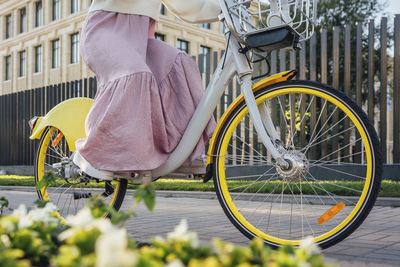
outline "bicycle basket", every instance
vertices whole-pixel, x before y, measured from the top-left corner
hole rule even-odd
[[[294,40],[294,42],[303,41],[309,39],[314,32],[316,15],[317,0],[224,0],[229,14],[230,19],[231,29],[238,39],[246,43],[247,37],[257,36],[256,40],[266,39],[275,39],[276,42],[280,43],[278,36],[286,36],[282,41],[283,45],[274,45],[273,49],[287,46],[288,40]],[[265,47],[269,46],[270,41],[266,43]],[[264,34],[264,38],[259,37]]]

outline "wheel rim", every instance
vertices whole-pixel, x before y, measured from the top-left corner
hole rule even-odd
[[[58,209],[57,216],[63,219],[67,216],[75,214],[87,204],[87,197],[82,197],[89,194],[100,194],[105,191],[105,182],[101,181],[89,180],[83,180],[79,178],[65,180],[65,177],[61,177],[57,172],[57,169],[53,167],[53,164],[59,162],[62,157],[69,157],[73,153],[70,150],[67,142],[61,131],[53,127],[49,127],[44,133],[41,141],[37,157],[37,163],[35,177],[37,182],[41,181],[48,170],[53,171],[56,175],[56,185],[42,188],[38,191],[40,199],[51,201],[56,205]],[[110,209],[115,204],[121,182],[117,180],[112,182],[111,185],[114,191],[111,195],[103,198],[106,204]],[[74,193],[78,193],[81,197],[76,199],[74,197]],[[107,216],[108,212],[103,215]]]
[[[296,174],[289,179],[285,179],[276,166],[268,158],[259,147],[259,141],[254,133],[252,138],[258,142],[243,140],[243,132],[248,131],[252,137],[251,123],[249,119],[247,107],[241,109],[236,116],[232,116],[221,143],[216,162],[218,176],[217,183],[217,189],[221,192],[224,204],[237,223],[251,235],[261,237],[268,243],[275,245],[299,245],[301,239],[309,235],[313,236],[315,242],[325,242],[347,227],[351,221],[355,219],[368,198],[373,177],[372,171],[374,162],[369,139],[362,123],[353,113],[350,108],[339,101],[333,96],[322,91],[304,88],[286,88],[269,92],[257,98],[258,105],[266,101],[271,107],[274,100],[275,106],[279,108],[279,113],[287,116],[280,116],[287,136],[285,145],[291,146],[309,157],[309,149],[301,150],[305,147],[299,147],[300,137],[295,136],[299,133],[301,124],[307,125],[307,110],[315,104],[322,115],[316,117],[316,125],[324,126],[320,119],[325,111],[331,111],[327,116],[326,124],[334,126],[326,132],[314,131],[311,126],[306,136],[307,141],[311,140],[311,145],[322,146],[323,137],[336,134],[333,128],[343,129],[336,135],[348,132],[355,144],[361,142],[362,151],[352,153],[352,157],[332,158],[342,153],[340,143],[337,153],[323,155],[319,161],[313,159],[308,162],[312,168],[318,167],[334,173],[338,176],[351,176],[361,184],[361,189],[351,189],[339,183],[329,181],[321,182],[319,178],[312,174],[313,170],[309,169],[299,182],[296,178]],[[226,168],[233,167],[234,173],[249,166],[254,167],[258,165],[267,166],[244,180],[244,175],[226,175]],[[332,162],[350,167],[357,164],[365,167],[363,176],[346,171],[340,171],[341,166],[335,166],[335,171],[331,170]],[[317,227],[318,219],[335,206],[335,210],[342,208],[339,212],[330,219]],[[332,193],[329,187],[344,189],[344,195],[352,193],[358,195],[354,199]],[[310,194],[321,205],[312,205]],[[334,122],[335,113],[345,115]],[[286,118],[289,113],[297,119],[292,121]],[[361,163],[357,163],[357,155],[363,158]],[[340,202],[346,203],[346,207],[336,206]],[[308,187],[307,196],[296,191],[303,192]],[[253,204],[261,200],[257,207]],[[240,131],[234,130],[240,125]],[[272,183],[274,187],[268,188]]]

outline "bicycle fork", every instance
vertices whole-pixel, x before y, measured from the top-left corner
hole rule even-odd
[[[253,72],[249,65],[249,64],[245,55],[240,53],[232,53],[236,64],[236,68],[241,85],[243,95],[249,111],[254,127],[258,134],[263,144],[273,157],[280,168],[287,169],[290,167],[290,163],[284,159],[282,153],[277,149],[276,144],[282,143],[273,124],[270,114],[268,104],[264,103],[257,105],[252,88],[252,82],[251,77]],[[232,42],[230,49],[239,51],[239,44]]]

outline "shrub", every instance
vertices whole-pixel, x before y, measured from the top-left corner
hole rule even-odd
[[[150,246],[140,246],[134,241],[128,238],[126,231],[123,227],[124,223],[133,213],[133,208],[127,213],[112,211],[113,220],[100,218],[106,207],[98,195],[89,201],[89,205],[73,216],[68,216],[65,224],[56,214],[56,207],[51,203],[39,202],[37,208],[29,210],[23,205],[7,216],[0,214],[0,266],[55,266],[64,267],[81,266],[86,267],[95,266],[99,267],[126,266],[155,267],[159,266],[178,267],[185,266],[194,267],[207,266],[211,267],[256,266],[329,266],[324,261],[319,248],[313,243],[312,238],[304,240],[299,248],[285,247],[278,250],[273,250],[265,246],[261,239],[254,239],[248,247],[236,246],[218,239],[213,239],[211,247],[200,245],[197,234],[188,230],[187,222],[183,220],[165,239],[161,237],[155,237],[152,241]],[[136,203],[146,199],[145,204],[151,210],[154,206],[154,191],[150,185],[143,185],[135,194]],[[0,204],[0,210],[9,203],[3,200]]]

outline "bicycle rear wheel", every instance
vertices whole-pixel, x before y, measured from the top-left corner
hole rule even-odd
[[[55,167],[57,163],[61,163],[62,160],[68,160],[72,153],[69,149],[68,143],[65,137],[61,131],[54,127],[48,127],[44,132],[38,146],[35,162],[35,180],[36,184],[42,180],[48,171],[52,171],[56,177],[55,185],[45,187],[37,191],[39,199],[52,201],[58,207],[58,214],[61,218],[65,218],[66,216],[75,214],[87,204],[87,199],[96,194],[102,195],[105,203],[110,209],[112,207],[118,211],[123,201],[127,187],[127,181],[123,179],[117,180],[111,182],[82,177],[72,178],[66,178],[63,172],[60,173],[60,169]],[[103,216],[109,216],[108,212]]]
[[[266,150],[253,127],[245,101],[238,104],[226,119],[224,124],[216,139],[214,154],[214,183],[219,200],[226,214],[234,225],[249,238],[260,237],[270,246],[297,245],[307,236],[312,236],[319,246],[326,248],[340,241],[352,233],[365,219],[375,202],[380,186],[382,164],[378,139],[374,129],[361,109],[342,93],[329,86],[307,81],[288,81],[266,87],[257,91],[255,95],[258,105],[265,105],[270,112],[281,141],[276,143],[277,148],[282,152],[286,161],[290,163],[288,169],[278,166]]]

